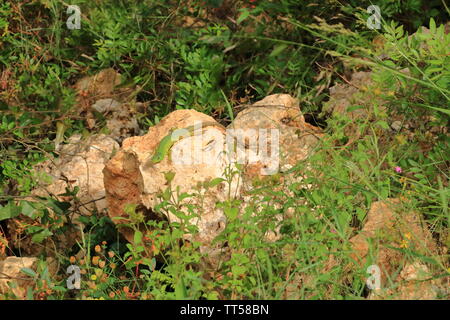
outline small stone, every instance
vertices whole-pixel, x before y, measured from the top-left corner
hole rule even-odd
[[[402,129],[402,125],[401,121],[397,121],[399,120],[395,121],[391,124],[391,128],[395,131],[400,131],[401,127]]]

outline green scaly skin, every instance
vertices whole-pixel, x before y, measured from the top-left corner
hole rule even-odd
[[[186,138],[186,135],[180,135],[173,138],[173,133],[176,129],[172,129],[169,134],[164,137],[159,143],[154,154],[150,159],[150,163],[154,165],[155,164],[160,162],[168,155],[170,150],[174,144],[182,138]],[[221,125],[219,123],[210,121],[211,122],[203,122],[201,127],[203,131],[203,129],[210,126],[216,126],[221,128],[224,130],[226,129]],[[192,136],[194,134],[196,127],[193,125],[183,129],[185,129],[188,133],[188,136]]]

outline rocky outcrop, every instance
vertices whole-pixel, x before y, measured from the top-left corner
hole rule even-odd
[[[420,216],[416,212],[407,209],[400,199],[387,199],[387,200],[374,202],[368,212],[364,226],[358,234],[350,239],[352,252],[350,256],[361,269],[370,265],[377,266],[380,271],[380,287],[372,290],[369,298],[378,299],[435,299],[437,291],[432,288],[439,286],[439,281],[432,281],[432,273],[426,264],[416,257],[421,256],[431,257],[436,254],[436,245],[426,225],[420,220]],[[403,251],[415,252],[409,255]]]
[[[161,140],[174,129],[182,129],[193,125],[197,122],[208,123],[214,122],[213,118],[193,110],[178,110],[165,117],[144,136],[126,139],[121,150],[109,161],[104,170],[104,178],[109,214],[117,224],[130,222],[126,207],[132,204],[136,208],[144,208],[148,216],[155,216],[155,208],[161,201],[161,194],[170,190],[172,200],[185,215],[194,217],[189,221],[199,229],[194,239],[201,242],[201,251],[210,255],[218,248],[212,248],[211,241],[225,228],[226,218],[222,208],[216,204],[234,198],[243,198],[243,184],[251,185],[252,179],[286,170],[293,166],[297,161],[305,159],[313,150],[321,136],[320,130],[306,123],[300,110],[298,101],[288,95],[272,95],[240,112],[226,130],[218,125],[208,126],[202,129],[200,134],[188,135],[174,143],[170,153],[161,162],[151,163],[150,159]],[[170,210],[162,210],[163,217],[171,222],[181,222],[181,218]],[[133,241],[133,230],[122,226],[121,231],[129,241]],[[198,162],[189,162],[191,153],[197,155]],[[204,183],[214,181],[221,181],[211,186]],[[229,176],[230,168],[239,173]],[[236,170],[236,163],[242,165],[242,170]],[[167,172],[174,174],[168,182]],[[187,239],[192,240],[190,236],[186,235]]]

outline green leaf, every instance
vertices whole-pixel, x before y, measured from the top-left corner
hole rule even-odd
[[[171,190],[169,186],[168,188],[166,188],[164,192],[163,192],[161,196],[162,196],[163,200],[167,201],[170,200],[171,192]]]
[[[216,178],[212,180],[208,183],[208,187],[214,187],[218,185],[222,182],[226,180],[222,178]]]
[[[350,112],[357,110],[362,109],[365,107],[361,105],[352,105],[348,107],[347,107],[346,111],[349,112]]]
[[[382,128],[386,130],[389,129],[389,126],[386,121],[378,121],[376,124],[380,126]]]
[[[426,176],[424,174],[416,173],[418,174],[414,174],[414,178],[415,177],[418,179],[425,179],[426,181]]]
[[[187,298],[187,293],[182,276],[180,278],[175,285],[175,295],[177,300],[183,300]]]
[[[232,274],[235,276],[239,276],[245,274],[245,272],[248,270],[243,266],[235,265],[233,266],[232,267]]]
[[[31,277],[37,277],[38,275],[35,271],[29,268],[21,268],[20,271],[25,274]]]
[[[276,46],[275,47],[271,53],[270,53],[269,57],[273,57],[277,56],[289,46],[286,44],[280,44]]]
[[[425,72],[428,76],[432,74],[433,73],[440,72],[444,69],[441,67],[429,67],[427,68],[426,68]]]
[[[439,66],[443,65],[443,60],[435,59],[430,59],[432,60],[427,60],[426,62],[433,65],[439,65]]]
[[[142,239],[143,235],[142,232],[138,231],[136,231],[134,235],[134,244],[136,245],[142,243]]]
[[[239,17],[236,22],[238,24],[239,24],[245,20],[250,15],[250,11],[244,9]]]
[[[33,219],[35,218],[36,209],[32,206],[31,202],[25,201],[21,201],[21,213]]]
[[[430,20],[430,28],[431,34],[435,34],[436,32],[436,24],[434,19],[432,17]]]
[[[68,202],[64,202],[58,201],[54,199],[49,198],[47,202],[48,207],[52,209],[56,214],[61,215],[65,214],[70,207],[70,203]]]
[[[33,289],[30,285],[27,289],[27,300],[34,300],[33,295]]]
[[[45,239],[53,234],[50,230],[46,229],[45,229],[37,233],[35,233],[32,237],[32,241],[36,243],[40,243]]]
[[[234,220],[237,216],[239,211],[238,208],[232,207],[226,207],[225,209],[224,207],[224,212],[227,218],[231,220]]]
[[[435,107],[428,105],[415,103],[415,105],[423,106],[429,108],[446,114],[450,116],[450,110],[445,109],[441,108]]]
[[[13,202],[9,202],[8,204],[3,207],[0,204],[0,221],[16,217],[17,216],[21,213],[21,209],[20,207],[15,205]]]
[[[150,259],[148,258],[144,258],[143,260],[143,264],[148,266],[152,271],[155,269],[156,265],[156,259],[154,258]]]

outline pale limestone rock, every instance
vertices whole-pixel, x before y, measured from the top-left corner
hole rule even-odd
[[[104,170],[104,179],[109,207],[109,214],[117,224],[123,221],[116,217],[127,217],[123,209],[130,204],[136,204],[144,207],[151,211],[161,200],[157,196],[168,187],[164,173],[169,171],[175,173],[171,186],[173,193],[173,200],[177,201],[179,194],[186,193],[193,194],[198,184],[220,177],[224,178],[225,168],[231,165],[230,159],[223,153],[225,140],[225,130],[219,126],[212,126],[206,127],[198,134],[184,137],[173,145],[170,155],[165,157],[161,162],[153,164],[149,161],[160,141],[174,129],[186,128],[198,122],[210,122],[215,121],[211,117],[193,110],[179,110],[168,115],[155,126],[150,128],[148,134],[140,137],[133,137],[125,140],[122,148],[108,163]],[[187,204],[191,205],[198,217],[189,221],[200,229],[196,239],[203,244],[201,250],[210,253],[215,250],[209,245],[211,241],[222,231],[225,225],[225,216],[222,210],[216,207],[216,203],[227,199],[229,192],[227,183],[223,182],[209,189],[201,188],[196,192],[203,194],[201,197],[188,197],[181,202],[185,205],[181,210],[186,214],[190,214],[187,209]],[[196,155],[210,163],[195,163],[187,164],[179,160],[189,160],[188,153],[193,150],[193,146],[199,146]],[[238,178],[232,180],[231,195],[239,194]],[[170,222],[181,221],[178,217],[170,212],[164,212],[166,217]],[[133,242],[133,232],[123,227],[122,232],[129,241]]]
[[[313,126],[306,122],[300,109],[298,100],[286,94],[274,94],[267,97],[240,112],[232,124],[228,128],[235,129],[235,132],[231,132],[231,136],[236,136],[236,132],[244,137],[237,145],[241,154],[247,154],[243,178],[243,191],[249,191],[253,189],[252,182],[256,179],[260,179],[267,175],[271,175],[286,171],[301,161],[307,159],[314,151],[323,135],[321,129]],[[273,148],[271,138],[269,133],[267,149],[269,156],[262,158],[256,153],[260,152],[260,147],[255,151],[251,151],[252,139],[257,142],[260,135],[266,133],[259,129],[278,130],[279,148]],[[285,186],[296,182],[300,182],[305,178],[292,174],[283,174],[280,187],[285,194],[294,195]],[[280,239],[279,228],[266,232],[265,240],[272,242]],[[242,210],[251,202],[252,197],[243,195]],[[283,220],[285,213],[280,213],[274,217],[279,223]],[[262,209],[254,202],[255,216]],[[305,184],[305,189],[313,186]]]
[[[425,264],[416,261],[416,262],[406,264],[396,279],[394,288],[383,289],[370,292],[369,299],[373,300],[386,299],[411,300],[432,300],[436,299],[440,290],[440,283],[436,280],[432,280],[433,276],[429,269]]]
[[[432,280],[420,281],[433,278],[427,265],[417,262],[405,262],[406,256],[399,250],[392,249],[412,249],[416,254],[428,256],[436,254],[436,245],[429,230],[416,213],[407,209],[400,199],[386,199],[388,200],[373,202],[368,213],[364,226],[358,234],[350,239],[352,250],[351,256],[359,267],[363,268],[370,263],[379,267],[381,274],[381,289],[370,291],[369,299],[434,299],[437,291],[432,289],[439,282]],[[374,260],[370,260],[372,256]]]
[[[25,299],[26,297],[28,288],[33,288],[35,284],[34,280],[32,278],[21,271],[24,267],[30,269],[36,272],[37,268],[38,259],[34,257],[8,257],[5,259],[0,261],[0,294],[14,294],[19,299]],[[52,276],[57,272],[57,265],[55,259],[47,258],[47,265]]]
[[[62,146],[59,158],[47,161],[36,167],[37,175],[41,177],[41,186],[32,193],[35,195],[47,196],[49,192],[55,195],[66,193],[65,188],[69,186],[73,189],[76,185],[79,189],[77,196],[82,203],[92,202],[79,207],[80,211],[84,214],[90,215],[94,209],[100,212],[106,209],[105,190],[103,182],[103,169],[113,152],[119,149],[118,143],[114,140],[106,135],[101,134],[90,136],[87,140],[82,140],[80,135],[75,135],[70,138],[67,144]],[[60,179],[64,176],[66,179]]]
[[[307,158],[314,150],[323,134],[320,129],[305,122],[304,116],[301,112],[298,100],[286,94],[275,94],[267,97],[240,112],[228,129],[234,129],[237,133],[231,132],[231,136],[235,137],[239,134],[243,137],[238,145],[242,153],[246,152],[248,153],[246,165],[246,177],[251,179],[257,177],[267,174],[269,175],[288,170],[298,162]],[[268,154],[265,159],[259,160],[261,155],[257,155],[262,150],[252,151],[253,142],[258,142],[260,137],[267,133],[267,145],[266,149]],[[279,150],[272,145],[272,134],[271,130],[277,130],[278,136]],[[259,144],[260,148],[266,146],[263,144]]]
[[[102,214],[107,208],[102,170],[114,151],[119,149],[118,143],[106,135],[94,135],[83,141],[80,135],[71,136],[67,144],[62,145],[59,158],[51,159],[41,163],[34,167],[35,176],[38,181],[38,187],[32,191],[32,195],[46,197],[52,196],[60,201],[71,202],[73,211],[63,219],[72,219],[73,223],[68,223],[66,232],[58,234],[46,239],[41,243],[34,243],[31,239],[31,235],[24,233],[24,225],[34,223],[32,218],[22,215],[14,219],[9,219],[7,223],[12,246],[19,249],[21,253],[34,256],[43,253],[53,256],[57,250],[64,250],[73,246],[81,237],[80,228],[84,227],[78,221],[79,214],[90,215],[96,211]],[[80,188],[77,194],[78,201],[76,203],[70,196],[60,196],[66,192],[66,188],[72,190],[76,187]],[[38,201],[31,197],[27,201]]]
[[[313,150],[322,134],[320,129],[314,127],[305,122],[300,110],[298,101],[289,96],[279,94],[270,96],[239,113],[233,123],[225,130],[219,126],[208,126],[199,134],[187,135],[176,141],[168,155],[160,163],[153,163],[149,161],[160,141],[174,129],[188,128],[198,122],[208,122],[215,121],[211,117],[193,110],[180,110],[173,112],[164,118],[145,135],[126,139],[121,150],[109,161],[104,170],[104,181],[110,217],[118,224],[126,222],[129,215],[125,212],[128,205],[136,205],[136,208],[145,208],[146,214],[154,217],[154,209],[161,201],[160,194],[169,187],[164,173],[171,172],[175,174],[170,184],[173,194],[172,201],[177,201],[181,193],[187,193],[195,196],[185,198],[180,202],[182,212],[187,215],[197,214],[190,222],[198,227],[199,231],[194,240],[202,242],[201,251],[208,254],[211,259],[222,251],[218,248],[213,248],[211,242],[225,228],[226,218],[222,209],[217,207],[217,203],[227,200],[230,196],[242,199],[242,210],[245,209],[246,199],[242,193],[243,181],[250,183],[251,179],[265,175],[264,169],[265,161],[250,161],[259,158],[259,149],[251,150],[243,138],[236,147],[246,149],[247,158],[239,159],[238,155],[229,144],[229,139],[236,138],[236,132],[230,129],[241,130],[250,137],[255,133],[248,130],[257,130],[256,137],[261,133],[257,129],[278,129],[280,133],[281,167],[292,166],[298,161],[305,159]],[[217,178],[226,178],[225,171],[232,168],[238,159],[244,166],[244,176],[234,175],[230,184],[223,182],[211,188],[198,187],[201,183]],[[121,227],[121,231],[129,242],[133,242],[133,231],[129,228]],[[162,213],[171,222],[181,222],[180,218],[170,211]],[[278,230],[266,234],[268,241],[274,241],[279,238]],[[189,163],[191,151],[203,161]],[[191,235],[186,235],[187,240],[192,240]],[[187,208],[188,203],[191,208],[191,213]],[[277,166],[275,172],[280,171]],[[279,221],[283,218],[280,214]]]

